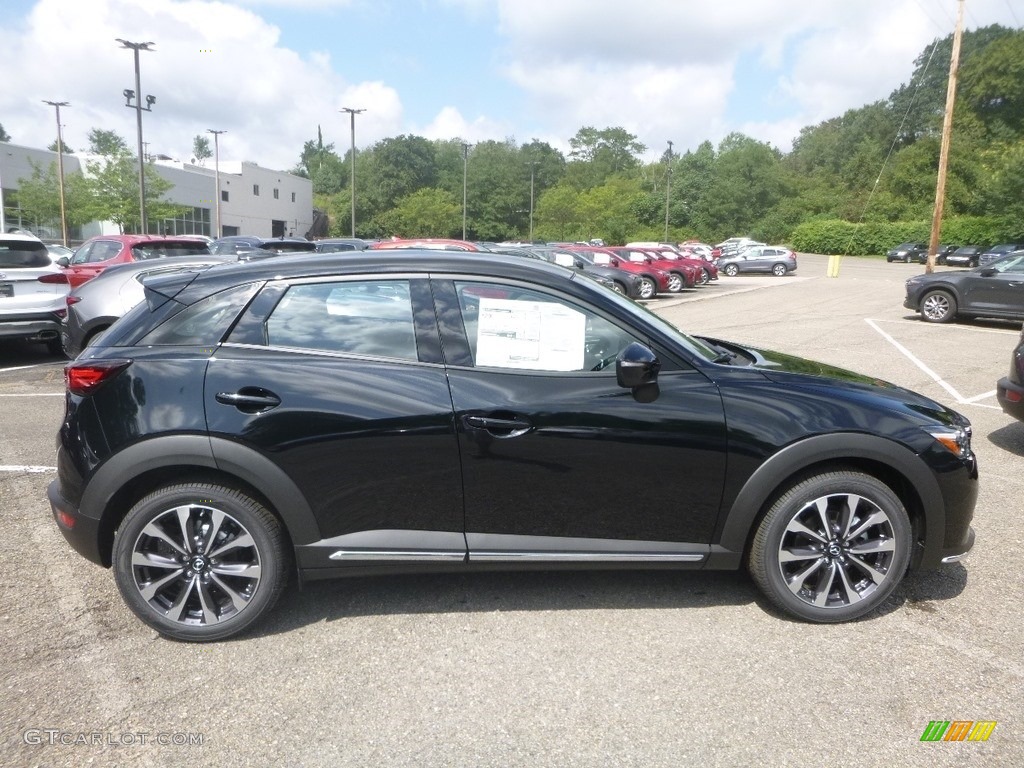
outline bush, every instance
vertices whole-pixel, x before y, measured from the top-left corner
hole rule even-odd
[[[840,220],[815,220],[799,225],[793,230],[790,240],[793,249],[800,252],[834,255],[880,255],[902,242],[911,241],[929,242],[931,221],[876,222],[856,223]],[[965,245],[971,244],[984,245],[1015,240],[1020,234],[1021,224],[998,217],[975,217],[963,216],[944,219],[940,238],[942,243]]]

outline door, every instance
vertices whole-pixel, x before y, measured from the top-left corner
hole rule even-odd
[[[271,283],[259,294],[209,364],[204,397],[215,456],[220,439],[251,448],[274,462],[297,486],[312,507],[322,539],[314,548],[324,559],[306,566],[322,567],[386,561],[462,562],[465,558],[460,468],[447,381],[440,357],[436,327],[426,279],[370,278],[343,280],[336,278],[299,283]]]
[[[632,341],[648,342],[643,333],[576,299],[503,282],[433,282],[440,318],[461,318],[441,325],[461,454],[470,561],[672,560],[700,564],[706,555],[717,516],[725,470],[725,428],[722,403],[716,387],[697,371],[666,359],[657,399],[643,403],[617,384],[614,359]]]

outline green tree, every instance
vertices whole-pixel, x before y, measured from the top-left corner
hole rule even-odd
[[[431,188],[437,186],[437,166],[435,160],[435,144],[421,136],[401,135],[394,138],[384,139],[360,155],[366,160],[366,175],[357,183],[357,204],[361,197],[370,215],[374,217],[396,206],[399,200],[422,188]],[[357,179],[361,175],[357,163]],[[360,194],[359,189],[366,189],[365,194]]]
[[[59,171],[57,161],[51,162],[46,170],[30,160],[32,171],[31,177],[18,179],[17,200],[22,211],[36,221],[57,231],[61,229],[60,220],[61,215]],[[89,187],[87,181],[79,171],[65,174],[64,185],[65,207],[65,216],[69,227],[87,224],[92,218],[89,212]]]
[[[62,145],[61,150],[64,154],[74,154],[74,150],[62,141]],[[48,151],[55,152],[55,153],[59,151],[57,141],[56,139],[47,147]]]
[[[638,141],[636,136],[619,127],[615,127],[598,130],[590,126],[585,126],[579,130],[575,136],[569,139],[571,149],[567,171],[569,181],[579,188],[584,189],[602,184],[613,174],[636,170],[640,165],[640,157],[646,150],[646,145]]]
[[[378,223],[385,232],[391,235],[414,237],[453,237],[460,233],[462,217],[460,200],[456,200],[448,191],[435,188],[425,188],[416,191],[400,200],[395,207],[378,217]]]
[[[112,131],[93,129],[88,135],[91,153],[97,155],[98,159],[85,161],[85,173],[88,182],[89,196],[86,208],[90,220],[110,221],[118,225],[121,232],[140,231],[138,171],[137,160],[128,149],[125,140]],[[162,200],[163,195],[173,187],[171,183],[159,175],[150,161],[143,166],[146,186],[147,219],[152,223],[164,218],[172,218],[180,212],[181,207]]]
[[[12,140],[10,135],[6,131],[0,123],[0,142],[9,142]]]
[[[1012,141],[1024,134],[1024,29],[1007,34],[993,41],[963,65],[959,80],[959,96],[984,125],[993,140]]]
[[[580,192],[571,185],[563,182],[545,191],[536,203],[535,214],[535,231],[541,239],[561,241],[562,240],[577,240],[583,237],[585,233],[584,215],[581,210]]]
[[[201,166],[205,165],[205,161],[214,156],[210,146],[209,138],[200,134],[195,136],[193,140],[193,148],[192,152],[193,158],[193,162],[197,163]]]
[[[754,234],[757,222],[773,208],[787,191],[780,168],[780,153],[768,145],[741,134],[734,133],[725,137],[720,144],[717,157],[704,202],[708,228],[715,238],[740,234]]]
[[[348,183],[349,175],[344,163],[335,151],[333,143],[324,145],[319,125],[317,139],[305,142],[298,165],[293,172],[312,181],[314,194],[332,195],[340,192]]]

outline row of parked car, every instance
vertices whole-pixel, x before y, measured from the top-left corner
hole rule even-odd
[[[0,247],[0,266],[7,271],[0,278],[0,299],[7,299],[0,311],[0,336],[28,338],[46,343],[51,351],[73,357],[143,297],[142,279],[151,275],[200,268],[225,260],[248,261],[301,252],[329,253],[408,248],[493,252],[550,262],[577,271],[619,293],[642,301],[701,287],[719,279],[719,272],[732,276],[748,272],[763,272],[783,276],[797,269],[796,253],[780,246],[771,246],[744,238],[734,238],[715,246],[693,241],[685,243],[635,242],[618,247],[585,243],[490,243],[443,239],[393,239],[372,241],[356,238],[330,238],[312,241],[303,238],[230,236],[215,240],[194,236],[103,235],[89,239],[76,250],[44,244],[31,234],[6,234]]]
[[[938,246],[936,253],[936,264],[942,265],[975,267],[988,264],[1010,253],[1024,248],[1024,243],[1003,243],[991,246],[977,245],[964,246],[943,244]],[[928,244],[920,242],[905,242],[889,250],[885,255],[888,263],[898,262],[923,264],[927,262],[928,252]]]

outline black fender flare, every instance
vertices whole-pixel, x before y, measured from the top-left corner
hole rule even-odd
[[[726,514],[720,527],[721,533],[718,543],[712,550],[738,565],[755,521],[760,511],[784,478],[789,477],[816,463],[868,460],[883,464],[900,474],[913,488],[921,500],[927,528],[932,534],[927,537],[925,558],[942,550],[946,513],[943,497],[937,482],[927,467],[913,451],[902,444],[880,437],[858,433],[839,433],[810,437],[790,445],[767,458],[747,480]]]
[[[282,519],[294,545],[306,544],[321,540],[320,529],[309,503],[291,478],[269,459],[253,449],[233,441],[196,434],[180,434],[142,441],[120,451],[99,467],[87,485],[79,506],[81,514],[99,520],[117,493],[133,480],[149,471],[186,466],[204,467],[234,476],[263,495]]]

